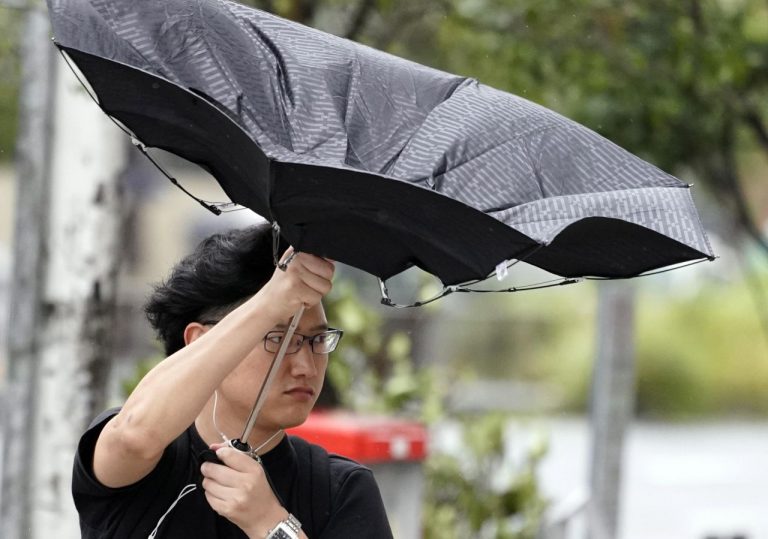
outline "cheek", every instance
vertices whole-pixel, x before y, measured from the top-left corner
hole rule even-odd
[[[265,378],[270,362],[271,358],[266,358],[260,357],[260,354],[252,353],[241,362],[225,379],[222,385],[230,388],[247,386],[250,387],[259,386]]]

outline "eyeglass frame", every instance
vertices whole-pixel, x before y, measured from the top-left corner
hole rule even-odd
[[[287,348],[285,354],[290,355],[298,353],[305,342],[309,342],[312,353],[318,355],[327,355],[335,351],[344,334],[343,330],[330,327],[325,330],[312,336],[309,336],[294,332],[293,337],[301,337],[301,341],[294,351],[291,351],[291,347]],[[315,352],[315,338],[329,334],[339,335],[332,349],[326,352]],[[274,343],[275,349],[271,351],[268,347],[268,339],[271,334],[278,333],[285,335],[286,330],[272,330],[267,332],[262,340],[264,344],[265,351],[272,353],[277,353],[282,342],[282,338],[280,343]],[[217,324],[220,320],[204,320],[197,323],[204,325],[213,326]]]

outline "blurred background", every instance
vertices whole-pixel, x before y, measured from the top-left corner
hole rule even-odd
[[[456,295],[419,309],[397,310],[380,306],[376,280],[352,268],[342,267],[328,303],[329,319],[347,333],[329,368],[330,386],[323,403],[365,415],[386,415],[425,425],[429,448],[416,473],[422,475],[419,536],[427,538],[619,537],[624,538],[768,538],[768,221],[768,3],[762,0],[421,0],[277,0],[246,3],[442,70],[461,74],[540,103],[579,122],[691,184],[718,260],[622,283],[585,283],[553,289],[506,294]],[[24,318],[26,281],[19,260],[34,251],[33,232],[43,239],[40,252],[65,260],[80,256],[67,242],[73,238],[86,245],[82,268],[109,262],[109,282],[93,295],[106,297],[100,326],[77,330],[96,350],[82,372],[59,372],[55,386],[72,386],[90,399],[62,441],[57,477],[66,479],[73,448],[87,415],[122,401],[144,371],[160,359],[160,350],[142,316],[142,302],[169,267],[208,233],[257,221],[249,209],[216,218],[170,184],[88,100],[45,40],[44,9],[36,2],[0,0],[0,344],[0,381],[6,438],[14,433],[15,410],[29,402],[14,398],[13,382],[27,373],[16,317]],[[46,200],[72,207],[80,173],[114,176],[103,232],[115,231],[105,246],[58,219],[61,211],[29,206],[33,196],[25,191],[32,175],[56,174],[65,170]],[[158,152],[155,157],[194,194],[211,201],[225,197],[202,170]],[[396,300],[428,297],[439,283],[409,271],[389,284]],[[53,265],[38,296],[70,299],[62,266]],[[503,283],[489,282],[488,287],[507,287],[541,281],[540,271],[519,265]],[[33,515],[56,508],[65,519],[73,517],[65,483]],[[51,106],[45,115],[29,103],[42,83]],[[30,166],[31,154],[49,147],[54,155],[42,169]],[[51,303],[29,323],[47,324],[52,312],[73,313]],[[83,105],[69,105],[58,93],[69,93]],[[77,156],[71,162],[55,157],[57,151]],[[40,383],[32,393],[57,390]],[[35,129],[51,138],[30,139]],[[3,478],[19,473],[5,466]],[[60,335],[48,327],[39,334]]]

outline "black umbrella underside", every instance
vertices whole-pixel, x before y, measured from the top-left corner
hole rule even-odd
[[[649,228],[610,217],[592,216],[567,224],[550,242],[538,241],[487,214],[430,189],[399,180],[350,168],[287,162],[269,158],[222,106],[199,91],[189,90],[140,69],[65,47],[61,47],[86,77],[104,111],[124,125],[145,145],[170,151],[210,171],[233,201],[280,225],[283,235],[297,249],[338,260],[386,279],[414,265],[437,276],[446,286],[485,278],[503,261],[522,260],[563,277],[596,276],[610,278],[626,278],[667,265],[709,257],[704,253]]]

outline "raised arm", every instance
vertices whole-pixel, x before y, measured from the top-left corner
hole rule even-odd
[[[133,484],[148,474],[158,463],[166,447],[192,424],[215,390],[232,370],[261,342],[265,334],[276,326],[287,322],[299,306],[313,307],[330,291],[334,269],[333,262],[301,252],[292,261],[285,272],[278,270],[259,292],[198,338],[164,360],[148,373],[135,389],[121,410],[103,429],[96,444],[93,461],[93,470],[96,477],[105,486],[114,488]]]

